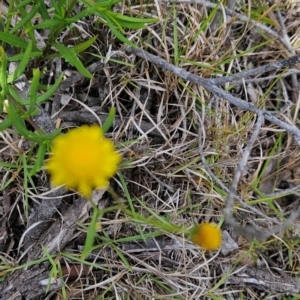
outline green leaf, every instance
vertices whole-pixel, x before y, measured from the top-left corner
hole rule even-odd
[[[8,83],[11,83],[20,77],[24,72],[28,65],[30,59],[30,55],[32,50],[32,43],[33,42],[29,41],[28,45],[24,53],[22,53],[22,58],[16,69],[13,73],[9,75],[7,79]]]
[[[0,85],[2,89],[1,93],[0,102],[0,111],[2,114],[3,106],[3,101],[7,96],[9,92],[8,86],[7,83],[7,76],[6,71],[7,67],[6,54],[3,48],[4,47],[0,47]]]
[[[46,256],[49,262],[51,263],[52,267],[50,271],[48,283],[47,285],[46,292],[48,292],[50,288],[51,283],[51,279],[57,277],[58,271],[56,264],[54,260],[46,248],[42,245],[42,249]]]
[[[55,9],[56,14],[57,14],[59,13],[61,17],[63,12],[60,6],[62,4],[58,2],[61,2],[56,0],[51,0],[52,5]]]
[[[42,143],[51,140],[60,134],[61,130],[57,130],[54,132],[46,135],[42,133],[30,132],[32,131],[27,130],[26,125],[24,121],[20,115],[19,115],[17,110],[11,102],[7,108],[7,112],[9,116],[13,126],[14,126],[18,133],[25,137],[27,139],[31,141]]]
[[[45,1],[43,0],[34,0],[35,5],[39,5],[39,12],[41,15],[43,19],[43,20],[50,19],[50,17],[48,13],[47,8],[45,4]]]
[[[10,168],[17,168],[17,164],[13,164],[0,161],[0,165],[1,167]]]
[[[122,1],[123,0],[97,0],[95,4],[93,5],[99,9],[103,10],[107,10],[111,8],[111,6]]]
[[[29,104],[29,100],[28,103],[23,103],[21,98],[20,97],[18,93],[13,85],[9,85],[8,87],[9,91],[9,96],[10,94],[13,98],[15,100],[22,105],[25,104]]]
[[[107,117],[105,121],[102,126],[102,129],[104,133],[106,133],[112,125],[114,121],[115,117],[116,110],[115,107],[111,107],[111,108]]]
[[[120,40],[130,46],[134,48],[137,48],[137,46],[129,40],[122,34],[117,30],[113,23],[110,19],[107,19],[107,24],[110,28],[114,35]]]
[[[60,74],[60,75],[54,84],[55,85],[50,86],[46,92],[37,96],[36,103],[38,105],[43,103],[46,101],[55,93],[59,86],[63,77],[63,73]],[[23,105],[29,105],[30,103],[30,99],[21,99],[18,94],[15,90],[13,86],[9,85],[9,92],[15,100],[19,103]]]
[[[125,16],[119,13],[115,13],[110,10],[111,6],[117,3],[122,1],[120,0],[107,0],[105,1],[101,0],[96,2],[96,3],[90,0],[81,0],[81,2],[85,4],[90,10],[91,14],[95,14],[105,21],[110,28],[114,35],[123,42],[135,48],[137,46],[127,39],[122,33],[124,31],[123,28],[128,28],[135,29],[144,28],[146,23],[150,23],[155,22],[159,19],[149,18],[137,18]]]
[[[12,125],[12,121],[11,120],[8,116],[6,119],[1,122],[0,123],[0,131],[3,131]]]
[[[37,104],[40,104],[46,101],[53,95],[60,85],[62,79],[64,74],[62,72],[59,77],[58,77],[56,81],[46,92],[42,94],[37,97]]]
[[[31,21],[36,14],[39,8],[39,6],[33,6],[31,11],[27,13],[25,17],[23,18],[18,22],[16,24],[10,31],[11,35],[12,34],[22,28],[29,22],[31,22]]]
[[[158,19],[156,18],[137,18],[125,16],[121,14],[110,11],[104,13],[107,15],[116,22],[117,22],[123,27],[121,28],[137,29],[144,28],[146,23],[153,23],[158,21]]]
[[[28,44],[29,43],[24,40],[20,38],[19,37],[7,32],[0,32],[0,40],[3,42],[16,47],[25,49],[27,46]]]
[[[12,121],[12,125],[14,126],[18,133],[27,138],[28,138],[30,133],[27,129],[24,121],[18,114],[13,104],[11,102],[6,108],[6,109],[11,121]]]
[[[93,209],[93,213],[91,221],[89,226],[85,243],[83,251],[81,255],[81,259],[85,259],[91,251],[93,246],[94,241],[96,234],[96,229],[98,217],[98,211],[97,209]]]
[[[53,19],[48,19],[32,27],[35,29],[50,29],[50,30],[58,27],[60,25],[65,23],[61,20]]]
[[[74,51],[77,53],[79,53],[85,50],[91,46],[95,41],[97,39],[98,35],[95,36],[88,40],[73,47]]]
[[[77,14],[71,18],[65,18],[64,21],[68,24],[70,24],[78,22],[78,21],[83,19],[85,17],[93,14],[93,12],[88,8],[86,9],[83,10],[83,11],[78,14]]]
[[[34,176],[36,173],[40,171],[43,165],[45,155],[47,147],[47,144],[45,143],[40,143],[38,151],[36,160],[34,165],[29,174],[30,176]]]
[[[21,54],[17,54],[10,57],[8,59],[9,62],[15,61],[19,61],[23,59],[24,53],[19,53]],[[34,51],[30,53],[29,57],[30,59],[36,57],[38,57],[42,55],[42,52],[40,51]]]
[[[83,66],[76,53],[73,48],[68,48],[63,45],[59,43],[55,42],[54,45],[65,60],[67,61],[78,70],[78,72],[82,74],[84,76],[91,79],[93,77],[91,73]]]
[[[29,117],[31,114],[34,110],[35,109],[37,96],[39,83],[40,77],[40,70],[38,69],[33,69],[33,77],[32,82],[30,88],[29,97],[30,95],[30,101],[28,111]]]
[[[36,141],[41,142],[47,142],[52,140],[56,137],[61,134],[61,129],[57,129],[57,130],[49,134],[46,134],[42,135],[39,133],[33,133],[32,138],[34,138]]]
[[[15,8],[15,10],[19,10],[19,9],[28,5],[33,1],[31,0],[24,0],[26,1],[21,1]]]
[[[94,10],[98,8],[100,10],[108,10],[111,6],[112,5],[110,0],[103,0],[95,2],[94,2],[91,0],[80,0],[80,2],[84,3],[87,7],[92,8]],[[118,0],[119,3],[122,0]]]

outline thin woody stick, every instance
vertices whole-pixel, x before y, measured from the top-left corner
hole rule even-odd
[[[276,111],[268,111],[260,109],[253,104],[233,96],[221,88],[216,85],[211,79],[202,78],[187,71],[172,64],[161,58],[151,54],[141,49],[137,49],[126,46],[126,52],[131,53],[146,60],[155,64],[162,68],[171,72],[187,81],[190,81],[200,85],[217,96],[226,100],[232,104],[245,111],[250,111],[256,114],[264,116],[265,119],[282,128],[289,132],[294,138],[298,145],[300,145],[300,130],[296,126],[290,125],[286,123],[275,117]],[[293,64],[300,63],[300,55],[298,55],[290,58],[291,65]]]

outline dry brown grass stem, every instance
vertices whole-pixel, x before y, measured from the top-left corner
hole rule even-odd
[[[202,78],[185,70],[174,65],[161,58],[141,49],[135,49],[131,47],[126,47],[126,51],[144,59],[157,65],[162,68],[171,72],[187,81],[190,81],[200,85],[217,96],[226,100],[232,104],[243,110],[253,112],[257,114],[262,114],[265,119],[273,123],[289,132],[295,139],[300,146],[300,130],[296,126],[290,125],[274,116],[277,112],[263,110],[258,108],[252,103],[250,103],[236,97],[225,91],[213,83],[208,79]],[[297,55],[288,59],[290,65],[294,65],[300,62],[300,55]],[[282,64],[285,65],[286,61]]]
[[[244,200],[237,196],[235,192],[231,193],[233,192],[214,174],[209,165],[205,157],[205,156],[202,145],[205,139],[203,138],[202,140],[202,132],[203,130],[202,125],[199,125],[198,134],[198,148],[201,159],[204,167],[207,172],[212,179],[225,191],[233,197],[234,199],[231,199],[230,198],[228,202],[228,197],[225,201],[226,207],[228,215],[225,220],[230,224],[231,224],[231,222],[230,218],[232,217],[234,205],[234,200],[235,199],[241,204],[243,208],[247,209],[248,211],[252,213],[260,216],[264,218],[269,221],[279,224],[281,223],[276,220],[277,219],[270,218],[254,207],[252,206],[247,205],[244,201]],[[201,119],[199,118],[199,119],[201,123]]]
[[[225,221],[236,230],[238,230],[243,236],[249,240],[253,240],[255,237],[259,240],[265,240],[268,236],[268,234],[260,230],[260,231],[250,226],[246,226],[242,228],[235,220],[233,215],[234,203],[234,198],[236,194],[238,186],[239,181],[246,166],[252,149],[257,139],[262,125],[264,121],[264,118],[262,114],[258,114],[258,116],[256,124],[251,137],[248,142],[246,147],[243,153],[243,155],[236,169],[229,191],[228,195],[225,201],[224,216]]]
[[[291,55],[294,55],[294,51],[293,51],[289,41],[287,38],[282,38],[282,36],[267,26],[256,21],[255,22],[244,15],[241,15],[235,12],[230,9],[225,7],[224,9],[227,15],[229,16],[238,18],[241,21],[246,22],[250,22],[250,24],[262,30],[277,40],[289,51]],[[178,3],[195,4],[200,4],[206,7],[213,8],[214,8],[220,4],[215,4],[207,1],[197,0],[173,0],[172,2]],[[166,2],[170,3],[170,1],[166,0],[158,0],[162,3],[166,3]]]

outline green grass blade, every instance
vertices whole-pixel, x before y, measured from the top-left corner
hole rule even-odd
[[[99,216],[98,211],[97,209],[93,209],[93,213],[91,221],[89,226],[85,243],[84,248],[81,255],[81,259],[85,259],[92,250],[94,241],[96,235],[96,231],[97,221]]]
[[[35,163],[29,174],[29,176],[33,176],[38,172],[40,171],[43,165],[44,160],[46,151],[47,149],[47,144],[45,143],[40,143],[36,159]]]
[[[0,47],[0,84],[2,91],[1,89],[0,106],[0,113],[2,113],[3,109],[3,102],[7,96],[9,89],[8,90],[7,80],[7,76],[6,71],[7,67],[6,54],[3,48],[4,47]]]
[[[34,110],[36,105],[37,94],[38,92],[38,88],[40,77],[40,70],[38,69],[33,69],[33,77],[32,82],[30,88],[29,97],[30,95],[30,101],[28,110],[28,114],[31,115],[31,114]]]
[[[115,107],[111,107],[111,108],[107,117],[105,121],[102,126],[102,129],[104,133],[106,133],[112,125],[114,121],[115,117],[116,110]]]

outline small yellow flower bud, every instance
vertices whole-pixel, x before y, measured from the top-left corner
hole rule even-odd
[[[222,235],[220,230],[215,224],[209,223],[203,223],[201,224],[196,225],[191,229],[190,234],[190,240],[194,243],[198,245],[205,250],[216,250],[220,248],[222,240]]]

